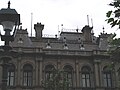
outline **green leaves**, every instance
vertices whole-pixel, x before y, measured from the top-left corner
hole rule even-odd
[[[118,46],[120,45],[120,38],[116,38],[112,40],[111,45]]]
[[[108,23],[113,22],[114,22],[114,18],[109,18],[108,21]]]
[[[120,3],[117,1],[115,1],[113,5],[115,6],[113,7],[119,7],[120,5]]]
[[[118,20],[113,21],[110,25],[112,26],[110,27],[113,27],[118,24],[117,23]]]
[[[108,5],[112,6],[114,9],[115,10],[111,10],[106,13],[106,14],[107,20],[106,18],[107,23],[111,25],[111,27],[118,26],[119,30],[120,28],[120,1],[118,0],[113,0],[113,2]]]
[[[109,18],[111,16],[112,12],[113,11],[108,11],[106,14],[107,17]]]
[[[46,80],[42,82],[43,84],[43,88],[44,86],[45,90],[68,90],[69,87],[68,87],[70,83],[67,77],[67,73],[66,72],[61,70],[57,70],[53,69],[51,72],[50,77],[46,79]]]

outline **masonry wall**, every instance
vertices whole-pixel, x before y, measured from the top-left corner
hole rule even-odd
[[[71,52],[68,50],[64,51],[64,52],[64,54],[62,55],[59,54],[60,52],[63,52],[63,51],[61,51],[58,53],[54,53],[53,55],[52,50],[47,49],[45,50],[41,50],[43,51],[38,53],[29,52],[29,48],[28,51],[26,52],[19,52],[19,53],[18,57],[13,58],[11,62],[9,62],[15,65],[15,84],[12,86],[8,86],[8,90],[43,90],[42,85],[42,81],[45,80],[45,66],[49,65],[53,65],[55,68],[56,69],[63,69],[64,66],[68,65],[72,67],[73,68],[72,77],[73,83],[72,90],[118,90],[118,82],[117,78],[120,78],[116,75],[118,74],[117,71],[119,69],[119,65],[115,66],[116,67],[114,72],[112,72],[112,86],[110,87],[105,87],[104,85],[103,68],[107,65],[108,65],[113,61],[110,61],[108,56],[97,55],[93,55],[92,51],[91,54],[92,55],[86,55],[86,52],[82,53],[83,54],[76,55],[68,54]],[[33,69],[33,78],[32,82],[33,82],[31,86],[24,86],[23,83],[23,68],[25,64],[29,64],[32,65]],[[82,84],[83,84],[82,79],[82,71],[81,71],[84,66],[90,67],[91,71],[90,72],[90,87],[83,87]],[[1,76],[2,72],[0,75]]]

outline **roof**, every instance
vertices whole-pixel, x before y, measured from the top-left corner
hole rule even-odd
[[[8,3],[8,8],[3,8],[0,10],[0,14],[18,14],[16,10],[15,9],[11,9],[10,6],[11,2],[10,4],[10,0]]]
[[[0,14],[18,14],[16,10],[14,9],[9,9],[11,8],[4,9],[4,8],[0,10]]]

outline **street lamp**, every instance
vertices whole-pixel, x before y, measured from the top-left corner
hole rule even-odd
[[[1,9],[0,12],[0,25],[2,25],[5,32],[5,34],[3,35],[1,35],[1,40],[4,41],[5,41],[5,45],[9,46],[9,42],[14,40],[14,32],[12,36],[10,32],[13,30],[14,25],[15,27],[20,25],[20,13],[19,15],[15,9],[11,9],[10,6],[10,0],[8,3],[8,8],[6,9]],[[13,31],[16,32],[16,29]]]
[[[5,42],[4,46],[0,46],[0,60],[2,63],[2,82],[1,89],[3,90],[7,90],[7,77],[9,62],[12,58],[13,54],[14,55],[12,51],[12,48],[9,44],[9,42],[14,40],[15,33],[17,29],[16,30],[17,25],[19,28],[20,22],[20,14],[17,13],[15,9],[11,9],[10,6],[10,0],[8,3],[8,8],[4,9],[4,8],[0,10],[0,25],[4,26],[3,27],[3,29],[5,33],[4,35],[0,34],[1,38],[1,40]],[[13,29],[14,28],[13,34],[11,36],[11,32]]]

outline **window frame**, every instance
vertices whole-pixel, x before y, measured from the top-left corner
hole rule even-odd
[[[113,81],[112,83],[112,71],[108,68],[110,67],[105,66],[103,69],[103,79],[104,87],[109,87],[107,88],[112,87],[113,83],[112,85]]]
[[[53,65],[48,65],[46,66],[45,67],[45,81],[49,79],[51,78],[49,77],[51,77],[53,73],[53,69],[55,69]]]
[[[81,75],[82,87],[85,88],[90,88],[92,86],[91,83],[91,68],[88,66],[83,66],[81,69]],[[84,74],[84,78],[83,76]]]
[[[33,69],[32,65],[28,64],[27,64],[23,66],[23,86],[30,87],[33,85]]]
[[[7,78],[7,86],[14,86],[15,84],[15,65],[11,64],[8,69],[8,72],[7,75],[8,73]]]
[[[66,74],[67,80],[70,81],[70,84],[67,86],[72,87],[73,87],[73,67],[69,65],[66,65],[66,67],[65,65],[63,69]],[[70,77],[69,78],[69,76],[70,76]]]

